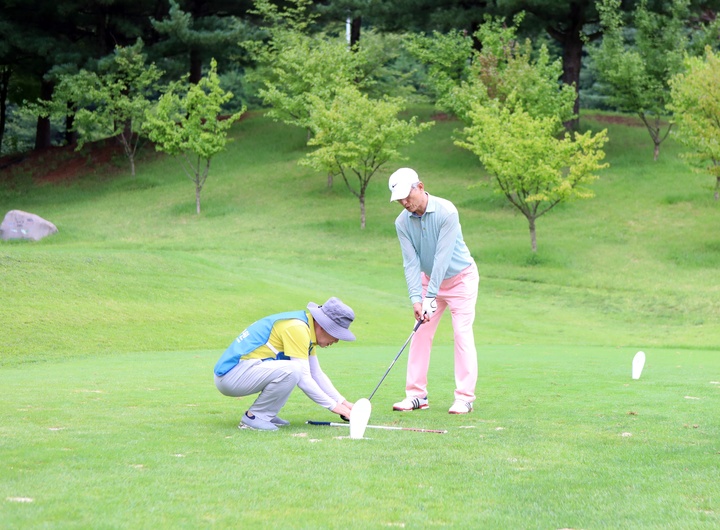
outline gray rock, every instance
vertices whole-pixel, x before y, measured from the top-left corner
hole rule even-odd
[[[58,232],[57,227],[52,223],[34,214],[18,210],[11,210],[5,216],[0,228],[0,239],[6,240],[15,239],[28,239],[36,241],[40,240],[47,236]]]

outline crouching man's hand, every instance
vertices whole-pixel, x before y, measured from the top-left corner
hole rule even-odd
[[[332,409],[332,412],[348,418],[349,422],[350,413],[352,405],[348,406],[349,403],[346,401],[338,404]]]

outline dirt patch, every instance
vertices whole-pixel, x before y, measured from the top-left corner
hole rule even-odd
[[[610,115],[592,114],[583,114],[580,119],[587,119],[603,123],[608,123],[636,127],[645,127],[645,125],[639,117],[635,116]]]
[[[442,112],[437,112],[431,115],[431,119],[435,121],[458,121],[458,120],[455,116]]]
[[[82,149],[76,151],[76,146],[58,146],[16,155],[11,155],[0,159],[0,181],[13,179],[19,177],[31,178],[36,184],[46,182],[59,183],[77,179],[91,173],[101,172],[111,174],[123,169],[126,164],[129,171],[129,163],[118,140],[114,138],[109,138],[101,141],[85,144]]]
[[[56,146],[41,150],[11,155],[0,158],[0,183],[11,183],[17,179],[31,179],[33,183],[66,183],[93,174],[100,174],[107,177],[130,172],[130,163],[124,152],[122,145],[117,137],[84,144],[82,149],[76,151],[76,146]],[[156,151],[152,142],[146,140],[136,154],[136,164],[153,156],[163,156]],[[257,114],[259,112],[250,111],[242,114],[241,121]],[[226,120],[230,116],[220,116],[218,120]]]

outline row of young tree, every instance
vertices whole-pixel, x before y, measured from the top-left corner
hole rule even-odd
[[[256,11],[253,0],[37,0],[29,10],[26,3],[15,0],[0,0],[0,147],[3,143],[8,108],[19,105],[25,100],[50,99],[59,76],[84,69],[95,72],[98,64],[118,46],[129,46],[142,39],[149,59],[162,69],[167,79],[177,79],[188,72],[190,83],[197,83],[212,58],[216,59],[223,76],[232,77],[233,92],[246,103],[257,102],[256,85],[248,84],[245,73],[256,66],[248,51],[237,44],[264,36],[267,21]],[[563,83],[576,87],[576,97],[573,110],[577,116],[580,103],[581,74],[588,44],[596,41],[605,33],[597,0],[487,0],[475,2],[458,0],[310,0],[310,9],[320,15],[312,27],[332,33],[344,29],[347,22],[352,46],[360,40],[360,30],[371,28],[385,35],[392,34],[460,31],[472,37],[488,15],[510,20],[521,11],[526,12],[519,34],[536,42],[547,41],[552,53],[561,57]],[[658,36],[667,35],[655,53],[681,49],[675,46],[677,24],[669,29],[665,21],[671,13],[680,22],[683,31],[692,32],[712,21],[720,8],[720,0],[686,0],[680,13],[672,0],[622,0],[614,7],[618,15],[627,19],[641,3],[649,13],[659,16]],[[52,141],[50,123],[40,118],[35,137],[35,148],[48,147]],[[291,0],[271,0],[272,4],[293,6]],[[473,46],[478,49],[482,43],[473,38]]]
[[[513,19],[487,16],[491,6],[508,10],[513,2],[488,2],[482,10],[483,22],[472,22],[475,31],[454,30],[419,33],[379,33],[359,23],[385,3],[347,0],[318,6],[310,0],[292,0],[282,8],[269,0],[258,0],[243,13],[257,21],[254,31],[237,16],[228,16],[214,33],[172,0],[167,19],[153,19],[154,28],[188,45],[191,63],[221,34],[228,39],[221,54],[225,62],[254,66],[243,75],[243,82],[257,85],[257,96],[273,118],[305,128],[311,150],[301,162],[327,174],[329,185],[337,175],[360,201],[361,227],[365,227],[365,193],[371,177],[390,159],[399,159],[399,149],[432,124],[399,119],[410,95],[425,87],[439,107],[458,116],[464,127],[456,132],[456,144],[475,153],[493,179],[496,189],[527,218],[533,252],[537,249],[535,222],[562,201],[593,196],[588,186],[602,167],[607,132],[581,134],[571,129],[578,116],[578,82],[558,84],[558,79],[568,81],[569,53],[566,47],[556,60],[552,40],[528,37],[527,18],[541,19],[532,11],[543,7],[546,19],[560,2],[522,2],[531,12],[519,12]],[[184,157],[188,175],[195,183],[197,213],[211,158],[225,146],[227,128],[246,110],[241,104],[224,120],[218,119],[233,95],[220,87],[217,60],[211,59],[209,70],[168,81],[167,60],[154,60],[141,39],[132,45],[115,47],[113,53],[80,70],[57,73],[53,79],[53,94],[25,107],[41,121],[64,115],[70,135],[78,135],[78,141],[114,135],[121,141],[134,172],[134,154],[141,136],[150,138],[159,149]],[[627,22],[621,0],[603,0],[593,7],[597,17],[592,35],[584,23],[573,29],[584,46],[601,33],[605,34],[599,45],[589,45],[591,63],[616,108],[638,114],[648,127],[658,157],[660,143],[677,121],[681,138],[693,147],[692,154],[714,173],[720,186],[717,116],[718,66],[712,47],[718,43],[713,24],[702,24],[689,0],[660,2],[665,9],[651,10],[647,0],[639,0]],[[345,13],[350,44],[322,18]],[[451,12],[430,10],[438,27],[452,19]],[[586,15],[593,11],[583,1],[569,3]],[[420,85],[416,73],[420,65],[426,72]],[[559,36],[558,29],[546,24],[547,34]],[[424,2],[438,7],[451,2]]]

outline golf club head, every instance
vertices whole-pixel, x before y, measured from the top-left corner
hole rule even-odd
[[[369,400],[365,398],[361,398],[355,402],[350,415],[350,439],[362,439],[366,430],[371,413],[371,404]]]

